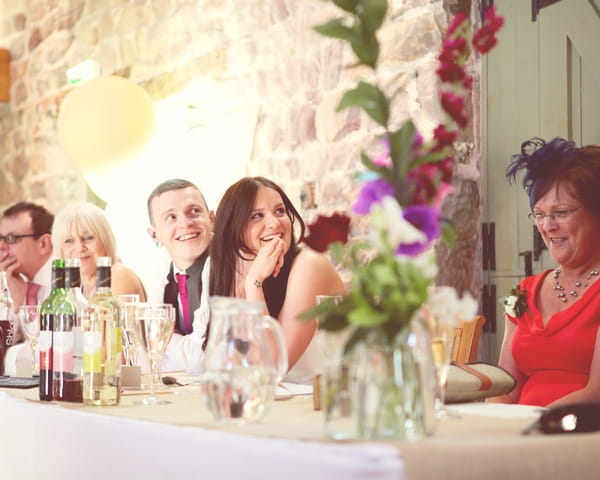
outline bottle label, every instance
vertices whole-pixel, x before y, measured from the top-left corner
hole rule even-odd
[[[53,370],[59,372],[73,372],[73,367],[74,337],[72,331],[55,331],[53,334]]]
[[[90,372],[99,373],[102,371],[102,333],[98,331],[85,331],[83,334],[83,370],[86,374]]]
[[[111,288],[111,267],[103,266],[102,267],[98,266],[96,272],[96,280],[97,288],[104,287]]]
[[[0,341],[4,342],[3,347],[7,347],[11,346],[14,342],[14,324],[12,320],[0,320]]]
[[[43,330],[39,332],[38,341],[38,346],[40,357],[40,370],[52,370],[52,354],[53,332],[49,330]]]

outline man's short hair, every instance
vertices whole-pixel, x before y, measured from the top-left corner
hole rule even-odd
[[[152,226],[154,224],[152,214],[151,203],[154,198],[159,196],[166,192],[188,188],[190,187],[196,189],[200,194],[202,198],[207,209],[208,207],[205,199],[202,193],[198,187],[193,183],[187,180],[183,179],[176,178],[167,180],[156,186],[150,194],[147,201],[147,207],[149,220]]]
[[[50,213],[47,209],[40,205],[29,202],[19,202],[4,210],[2,217],[12,217],[24,212],[29,212],[31,218],[32,232],[37,236],[51,233],[54,219],[54,215]]]

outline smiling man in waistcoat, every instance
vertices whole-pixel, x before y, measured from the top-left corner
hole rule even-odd
[[[164,288],[162,302],[173,304],[176,308],[176,318],[175,331],[165,356],[170,368],[183,368],[193,373],[200,369],[202,346],[204,342],[208,320],[208,272],[209,268],[208,249],[212,236],[214,213],[209,210],[204,197],[198,187],[191,182],[181,179],[170,179],[157,186],[150,195],[147,202],[150,225],[148,233],[157,246],[163,246],[170,256],[171,264]]]

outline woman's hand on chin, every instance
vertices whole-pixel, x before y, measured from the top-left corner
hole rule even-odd
[[[275,278],[279,273],[284,263],[284,242],[279,238],[276,238],[264,244],[260,249],[250,267],[246,276],[246,283],[255,284],[256,280],[261,283],[272,274]]]

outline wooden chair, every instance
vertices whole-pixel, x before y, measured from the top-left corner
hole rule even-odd
[[[469,322],[463,322],[460,326],[455,328],[453,352],[452,353],[452,361],[464,363],[472,362],[477,360],[477,353],[479,341],[483,326],[486,320],[484,316],[476,316],[474,320]]]

